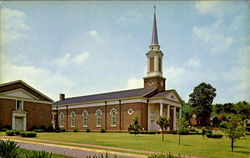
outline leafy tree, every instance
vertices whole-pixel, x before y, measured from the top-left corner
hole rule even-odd
[[[214,88],[209,84],[203,82],[194,88],[193,93],[192,93],[188,96],[190,97],[189,102],[196,110],[196,114],[200,121],[201,126],[202,125],[206,125],[207,124],[207,120],[210,116],[212,111],[212,104],[213,100],[216,95],[215,91],[217,90]]]
[[[242,137],[245,136],[245,128],[243,127],[243,123],[241,117],[238,115],[234,115],[232,114],[227,116],[227,120],[222,122],[221,124],[225,127],[221,129],[223,130],[223,131],[227,137],[229,137],[230,140],[231,138],[231,148],[233,153],[234,142]]]
[[[185,120],[185,118],[178,118],[177,121],[177,130],[179,137],[179,141],[178,145],[180,145],[180,135],[183,130],[187,128],[185,127],[189,124],[188,121]]]
[[[234,108],[237,114],[241,115],[242,119],[242,120],[249,119],[250,119],[250,104],[248,102],[244,101],[240,102],[236,102],[238,103],[234,104]]]
[[[138,135],[139,133],[140,128],[141,130],[141,125],[139,125],[138,118],[138,116],[134,116],[136,117],[132,120],[134,121],[133,124],[129,125],[128,130],[130,131],[134,131],[135,137],[137,133]]]
[[[185,119],[186,120],[190,123],[188,124],[191,124],[190,120],[192,117],[195,111],[195,108],[192,107],[190,103],[184,103],[182,106],[182,115]]]
[[[162,131],[162,141],[164,141],[164,132],[170,125],[170,123],[169,118],[168,118],[164,116],[160,116],[158,120],[157,119],[157,123],[160,127]]]

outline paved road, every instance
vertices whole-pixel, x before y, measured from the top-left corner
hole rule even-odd
[[[102,154],[105,155],[107,151],[103,150],[90,149],[86,148],[73,147],[60,145],[51,144],[39,143],[33,143],[27,142],[17,141],[18,145],[20,145],[21,148],[33,150],[45,150],[45,151],[63,155],[65,155],[78,158],[84,158],[87,156],[97,156]],[[108,155],[112,157],[116,156],[120,158],[120,157],[125,158],[146,157],[146,156],[132,154],[115,152],[110,151],[109,150]]]

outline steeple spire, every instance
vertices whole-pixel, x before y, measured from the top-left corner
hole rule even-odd
[[[151,45],[158,45],[158,37],[157,30],[156,15],[156,7],[154,4],[154,19],[153,23],[152,38]]]

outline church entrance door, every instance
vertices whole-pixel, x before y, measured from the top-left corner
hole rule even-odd
[[[15,117],[15,129],[20,130],[24,130],[24,118],[22,117]]]

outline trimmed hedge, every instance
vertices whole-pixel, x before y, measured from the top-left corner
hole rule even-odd
[[[89,133],[90,131],[90,129],[86,129],[86,132]]]
[[[223,135],[221,134],[214,134],[208,133],[206,134],[207,138],[212,138],[219,139],[223,137]]]
[[[22,131],[24,132],[20,132],[20,135],[23,137],[36,137],[37,133],[33,131]]]
[[[76,128],[72,131],[74,132],[78,132],[78,129]]]
[[[133,134],[139,134],[139,131],[134,131],[132,130],[128,133]]]
[[[106,132],[105,129],[101,129],[100,131],[101,133],[105,133]]]
[[[5,132],[7,136],[14,136],[15,134],[16,133],[12,130],[6,130]]]
[[[39,133],[45,132],[45,130],[43,129],[35,129],[32,131]]]

